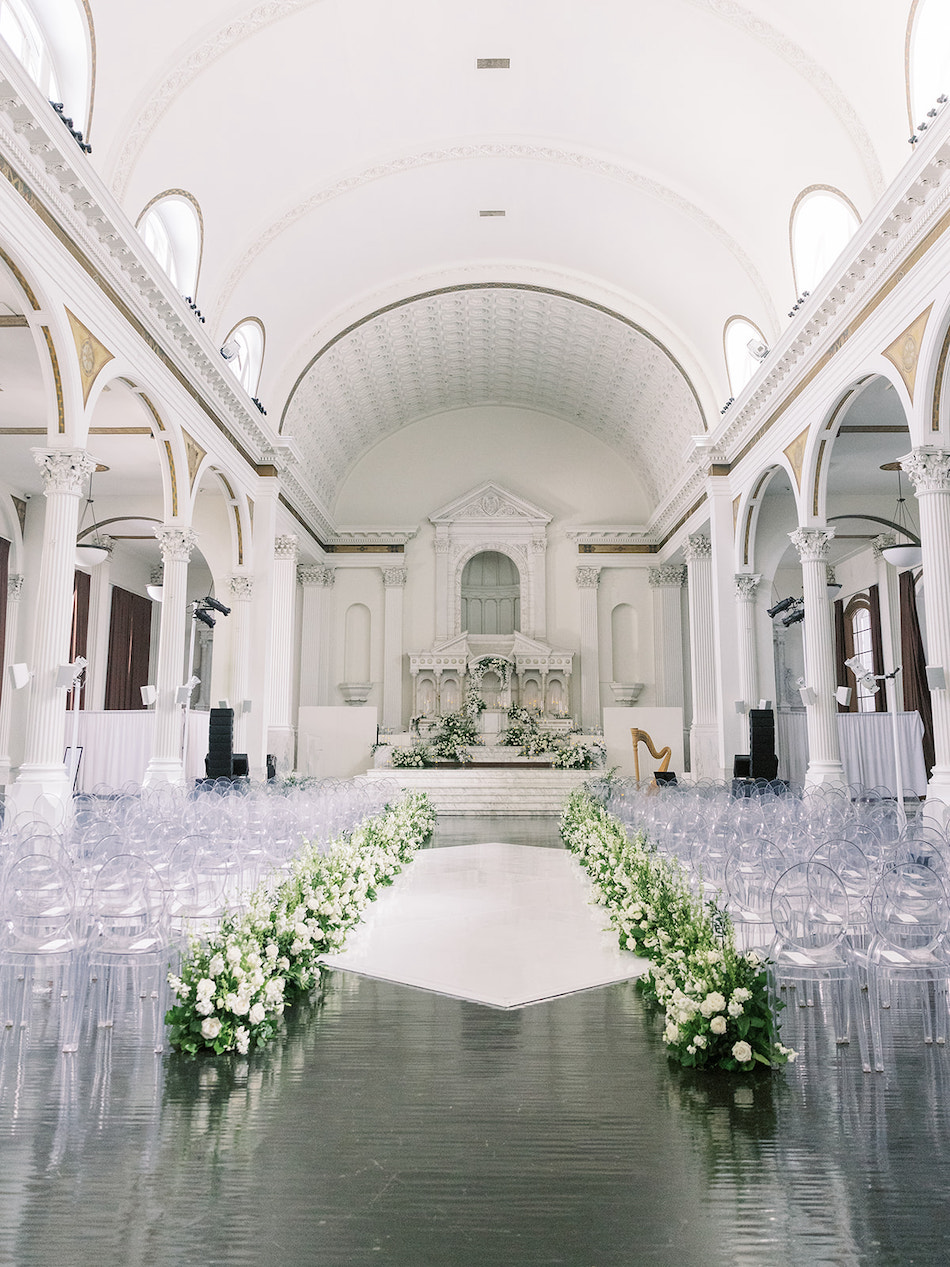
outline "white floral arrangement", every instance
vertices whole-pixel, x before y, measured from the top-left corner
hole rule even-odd
[[[193,1054],[202,1051],[244,1053],[269,1041],[277,1031],[281,1016],[294,991],[309,991],[317,980],[321,956],[342,947],[347,933],[382,886],[389,885],[432,831],[436,815],[425,793],[413,793],[332,843],[326,853],[311,843],[296,857],[288,879],[284,873],[253,891],[246,912],[226,918],[215,935],[191,942],[179,976],[169,975],[169,982],[177,1001],[166,1015],[172,1047]]]
[[[759,1066],[779,1066],[795,1059],[796,1053],[779,1042],[777,1013],[783,1005],[771,996],[766,966],[756,955],[737,952],[731,920],[714,903],[704,903],[692,893],[678,861],[667,859],[650,850],[641,832],[629,840],[625,829],[589,792],[577,791],[570,797],[561,820],[562,837],[590,874],[598,901],[607,908],[612,927],[617,931],[621,946],[652,961],[650,969],[637,983],[665,1012],[663,1038],[673,1058],[686,1067],[749,1071]]]

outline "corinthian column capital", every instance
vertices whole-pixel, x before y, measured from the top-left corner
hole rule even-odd
[[[180,562],[187,563],[197,542],[197,535],[192,528],[172,525],[160,525],[154,528],[155,535],[159,542],[162,555],[163,563],[174,562]]]
[[[64,450],[46,450],[35,448],[32,452],[34,460],[40,471],[43,481],[44,493],[61,492],[77,496],[81,495],[85,479],[95,471],[97,463],[85,450],[68,451]]]
[[[907,473],[914,485],[917,496],[950,490],[950,451],[923,446],[915,449],[910,453],[899,459],[903,471]]]
[[[750,602],[754,601],[761,578],[761,574],[736,574],[734,578],[737,598],[743,601]]]
[[[830,545],[835,533],[834,527],[823,527],[799,528],[787,535],[797,550],[802,563],[814,561],[826,562],[830,549]]]

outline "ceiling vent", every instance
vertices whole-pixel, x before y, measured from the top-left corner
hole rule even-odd
[[[489,69],[510,69],[510,58],[478,58],[476,62],[476,68],[480,70]]]
[[[485,209],[479,211],[479,217],[485,218],[486,217],[506,217],[506,211],[502,209]]]

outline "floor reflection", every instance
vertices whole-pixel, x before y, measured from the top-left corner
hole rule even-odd
[[[92,1262],[102,1266],[252,1263],[477,1267],[684,1265],[942,1264],[950,1260],[946,1196],[950,1181],[950,1054],[921,1042],[918,1019],[893,999],[887,1074],[862,1075],[857,1051],[835,1047],[819,1007],[787,1009],[783,1038],[802,1052],[800,1064],[749,1080],[685,1073],[668,1065],[655,1020],[629,982],[507,1013],[349,974],[327,974],[316,992],[289,1016],[284,1040],[249,1058],[195,1059],[153,1054],[151,1041],[137,1042],[132,999],[112,1030],[85,1030],[77,1056],[59,1056],[52,1027],[0,1035],[0,1262],[26,1267]]]

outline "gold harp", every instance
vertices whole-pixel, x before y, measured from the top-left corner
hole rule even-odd
[[[672,753],[671,747],[667,746],[657,751],[648,732],[637,728],[631,728],[631,732],[634,754],[635,771],[637,782],[640,783],[639,744],[644,743],[652,756],[661,763],[658,767],[658,771],[667,772]]]

